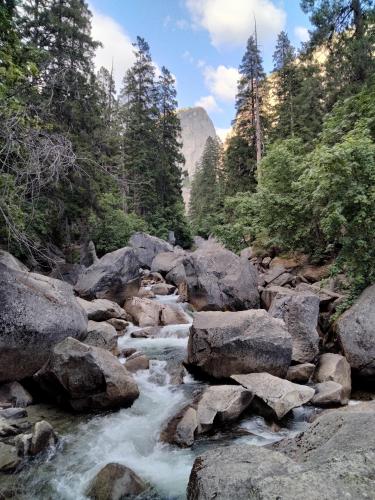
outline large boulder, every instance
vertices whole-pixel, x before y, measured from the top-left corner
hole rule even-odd
[[[9,383],[0,385],[0,405],[6,403],[19,407],[25,407],[33,403],[33,399],[29,392],[18,382],[13,382]]]
[[[121,500],[127,498],[136,498],[143,492],[148,489],[147,484],[136,474],[129,468],[124,465],[116,463],[109,463],[102,468],[96,475],[91,482],[86,493],[89,498],[95,500]]]
[[[319,383],[314,386],[315,392],[313,399],[311,401],[313,405],[323,407],[333,407],[335,406],[346,405],[349,401],[343,397],[343,386],[337,382],[331,381],[328,381]]]
[[[187,299],[198,311],[207,310],[228,310],[233,311],[259,308],[259,295],[257,287],[257,274],[254,266],[228,250],[215,243],[207,243],[184,259],[187,293]]]
[[[325,412],[317,418],[307,430],[293,439],[286,439],[273,446],[274,450],[248,445],[235,445],[213,449],[196,458],[191,473],[187,490],[187,500],[229,499],[270,500],[278,499],[289,500],[352,498],[373,498],[375,489],[374,469],[375,465],[374,440],[375,408],[357,406],[357,407]]]
[[[151,268],[152,263],[154,259],[159,253],[166,252],[173,252],[173,246],[164,240],[147,234],[145,233],[140,232],[133,234],[129,241],[129,246],[133,247],[140,263],[141,267]]]
[[[73,410],[82,411],[96,409],[118,408],[130,406],[139,395],[138,387],[131,375],[115,356],[103,349],[86,345],[72,338],[68,338],[54,347],[50,359],[46,364],[34,377],[36,381],[45,392],[56,398],[62,404],[68,404]]]
[[[81,306],[87,314],[89,320],[98,321],[105,321],[114,318],[122,319],[126,319],[127,317],[126,313],[122,307],[121,307],[115,302],[105,299],[97,299],[92,301],[88,301],[77,296],[77,300]]]
[[[275,417],[279,419],[283,418],[289,411],[308,402],[313,398],[315,391],[310,387],[293,383],[287,380],[276,377],[267,373],[252,373],[241,375],[232,375],[232,379],[243,386],[257,398],[255,401],[257,408],[264,411],[265,416]]]
[[[139,288],[140,281],[139,276],[139,270],[140,264],[135,249],[129,247],[125,247],[105,255],[99,260],[87,269],[80,277],[74,288],[80,296],[86,299],[96,299],[94,298],[109,299],[122,305],[128,297],[136,294]]]
[[[65,263],[57,263],[50,275],[51,277],[65,281],[70,284],[74,286],[77,282],[81,274],[85,271],[85,267],[79,264]]]
[[[272,301],[269,311],[270,316],[283,320],[292,338],[293,347],[292,360],[298,363],[307,363],[313,361],[319,353],[319,337],[317,329],[319,314],[319,305],[320,301],[317,295],[305,292],[299,293],[289,289],[283,289],[277,292]]]
[[[161,326],[173,324],[189,324],[190,320],[179,305],[162,304],[153,300],[145,298],[132,297],[126,301],[125,306],[124,305],[126,311],[137,325],[144,327],[153,326]]]
[[[89,319],[87,333],[83,340],[82,340],[85,344],[106,349],[114,353],[116,353],[118,337],[116,329],[113,326],[106,322],[98,322],[90,320]]]
[[[0,263],[5,265],[10,268],[19,271],[27,272],[29,271],[28,267],[18,260],[18,259],[8,252],[0,249]]]
[[[38,274],[21,272],[0,264],[0,382],[5,382],[19,380],[33,375],[46,362],[53,347],[66,337],[82,338],[87,329],[87,316],[75,299],[72,287],[65,282]]]
[[[253,394],[241,386],[229,385],[219,385],[208,387],[195,402],[187,406],[176,416],[171,419],[162,435],[163,440],[183,447],[192,445],[196,437],[222,425],[233,421],[239,418],[242,413],[248,408],[253,398]]]
[[[217,379],[227,378],[234,374],[257,372],[267,372],[284,378],[291,361],[292,345],[291,338],[283,322],[271,317],[265,310],[250,310],[235,312],[200,312],[195,315],[190,332],[188,346],[188,366],[191,371],[196,371],[203,375]]]
[[[180,268],[180,274],[182,278],[185,278],[184,271],[183,262],[187,254],[183,251],[175,249],[174,252],[162,252],[155,256],[152,262],[151,271],[160,273],[164,276],[169,275],[174,277],[176,268]],[[176,285],[180,284],[172,281]]]
[[[345,312],[336,322],[335,329],[344,354],[350,365],[353,370],[354,375],[375,379],[375,285],[372,285],[364,291],[352,307]]]
[[[315,369],[315,365],[311,363],[305,363],[301,364],[295,365],[289,367],[287,374],[286,379],[292,382],[301,383],[307,383],[310,379]]]
[[[351,391],[351,368],[345,357],[338,354],[330,353],[325,353],[319,357],[319,360],[313,376],[313,380],[320,383],[330,381],[340,384],[343,388],[342,399],[348,401]]]

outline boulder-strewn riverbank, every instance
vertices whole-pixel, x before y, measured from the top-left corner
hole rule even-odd
[[[375,415],[374,403],[350,404],[352,385],[369,388],[375,373],[372,367],[375,342],[375,288],[369,287],[353,306],[333,324],[330,319],[343,299],[343,291],[331,280],[321,280],[325,270],[292,260],[253,257],[249,250],[240,257],[210,241],[201,243],[195,251],[187,252],[141,232],[131,238],[129,246],[106,255],[78,273],[75,287],[65,281],[31,272],[5,251],[1,254],[0,327],[0,493],[37,498],[117,498],[119,493],[135,498],[183,498],[190,470],[193,465],[187,492],[188,499],[219,498],[273,498],[277,491],[285,498],[324,498],[323,484],[330,497],[370,498],[374,489],[375,445],[372,438]],[[68,426],[34,410],[41,401],[60,409]],[[270,450],[261,446],[278,442]]]

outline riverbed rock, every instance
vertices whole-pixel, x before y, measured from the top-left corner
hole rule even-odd
[[[75,299],[72,287],[65,282],[34,273],[19,272],[0,263],[0,382],[16,381],[33,375],[47,360],[54,345],[67,337],[82,338],[87,329],[87,316]]]
[[[170,420],[165,430],[162,435],[163,440],[182,447],[192,446],[196,437],[222,425],[236,420],[249,406],[253,398],[253,394],[241,386],[229,385],[208,386],[195,402],[185,408]]]
[[[257,409],[261,411],[266,417],[271,416],[276,416],[277,420],[283,418],[289,411],[310,401],[313,397],[315,392],[313,388],[293,383],[287,380],[276,377],[268,373],[252,373],[250,374],[240,374],[232,375],[232,379],[244,387],[256,396],[253,403],[262,403],[257,405]]]
[[[347,310],[336,322],[335,329],[344,354],[352,369],[354,375],[362,377],[370,377],[373,381],[375,378],[375,284],[365,290],[350,309]]]
[[[87,333],[82,341],[86,344],[108,350],[108,351],[115,352],[117,348],[117,343],[118,337],[116,329],[113,326],[106,322],[98,322],[89,320],[88,325]]]
[[[122,307],[121,307],[115,302],[105,299],[97,299],[90,301],[77,297],[78,302],[87,314],[89,320],[98,321],[105,321],[114,318],[126,319],[126,313]]]
[[[140,286],[139,270],[140,264],[135,249],[129,247],[125,247],[104,255],[103,257],[87,269],[80,277],[74,288],[82,298],[89,299],[93,299],[98,298],[111,300],[121,305],[124,303],[127,298],[136,294]]]
[[[85,270],[85,266],[79,264],[67,263],[57,263],[55,267],[52,271],[50,275],[51,277],[62,280],[74,286],[77,282],[80,276]]]
[[[9,473],[14,471],[20,463],[22,461],[18,455],[16,447],[2,442],[0,442],[0,472],[4,472]]]
[[[216,311],[225,310],[235,311],[240,310],[255,309],[259,307],[259,295],[257,287],[257,274],[255,268],[248,262],[217,244],[208,242],[183,260],[186,277],[187,299],[197,311],[212,310]]]
[[[217,379],[227,378],[236,373],[265,372],[284,377],[290,364],[292,348],[291,338],[283,322],[271,317],[265,310],[250,310],[235,312],[202,312],[195,314],[189,337],[188,348],[188,368],[203,375]]]
[[[280,498],[284,500],[285,496],[279,497],[262,496],[261,484],[264,479],[281,475],[297,475],[300,470],[299,466],[283,454],[262,448],[248,445],[233,445],[228,447],[221,447],[205,452],[195,460],[190,476],[187,491],[187,500],[206,500],[211,499],[230,500],[240,500],[247,499],[251,500]]]
[[[91,482],[86,493],[89,498],[95,500],[121,500],[127,498],[135,498],[142,493],[148,488],[147,484],[136,474],[129,468],[124,465],[116,463],[109,463],[102,468],[96,475]]]
[[[181,265],[187,255],[185,251],[175,249],[173,252],[168,251],[166,252],[162,252],[155,256],[152,262],[151,271],[161,273],[162,276],[166,276],[170,273],[172,273],[175,268]],[[173,281],[166,280],[176,285],[180,284]]]
[[[174,293],[176,289],[175,285],[171,285],[164,283],[159,283],[152,286],[151,291],[156,295],[170,295]]]
[[[341,384],[343,391],[342,396],[343,400],[349,400],[351,389],[351,368],[345,357],[338,354],[330,353],[326,353],[320,356],[313,376],[313,380],[320,383],[323,382],[332,381]]]
[[[119,318],[111,318],[108,320],[105,321],[110,325],[114,327],[118,335],[120,335],[120,332],[124,332],[129,325],[129,322]]]
[[[0,249],[0,263],[5,265],[10,268],[16,270],[16,271],[27,272],[29,271],[28,267],[7,251]]]
[[[162,304],[156,301],[135,297],[127,300],[124,306],[127,313],[130,314],[133,319],[134,323],[142,327],[155,326],[161,326],[173,324],[189,324],[190,320],[179,305],[174,306],[167,304]]]
[[[134,248],[139,261],[141,267],[146,267],[150,269],[153,261],[155,257],[159,254],[163,252],[173,252],[173,246],[164,240],[147,234],[145,233],[140,232],[133,234],[129,241],[129,246]]]
[[[27,417],[27,412],[24,408],[20,407],[21,408],[13,407],[9,407],[11,408],[1,409],[0,412],[0,418],[2,418],[14,420]]]
[[[23,407],[30,405],[33,401],[32,397],[28,391],[18,382],[13,382],[9,383],[0,385],[0,403],[9,403],[14,406]]]
[[[292,360],[298,363],[312,362],[317,356],[319,352],[319,337],[317,329],[319,314],[319,299],[315,294],[303,293],[297,293],[293,290],[283,289],[283,292],[279,291],[274,297],[268,312],[273,317],[278,318],[284,321],[291,336],[293,345]]]
[[[287,372],[286,379],[292,382],[299,383],[307,383],[310,379],[315,369],[315,365],[311,363],[305,363],[301,364],[295,365],[289,367]]]
[[[128,371],[132,373],[133,373],[139,370],[144,370],[149,369],[149,359],[146,355],[139,353],[139,355],[136,355],[137,353],[128,358],[126,362],[125,366]]]
[[[50,448],[56,445],[58,441],[58,437],[53,428],[47,421],[43,420],[43,421],[36,422],[33,428],[29,451],[30,456],[35,456],[46,451]]]
[[[249,500],[303,500],[307,498],[311,500],[346,498],[359,499],[369,499],[373,497],[375,482],[373,477],[374,453],[368,452],[363,456],[352,453],[331,461],[323,459],[320,463],[314,463],[308,462],[301,464],[296,463],[285,455],[265,448],[245,445],[235,445],[228,447],[220,448],[206,452],[195,460],[188,484],[187,495],[187,500],[206,500],[214,498],[220,500],[241,500],[245,498]]]
[[[332,381],[326,381],[314,385],[315,392],[314,396],[311,401],[313,405],[323,407],[327,407],[345,405],[349,402],[343,395],[344,391],[342,385],[336,382]]]
[[[126,407],[130,406],[139,395],[139,391],[134,379],[118,359],[106,350],[96,347],[86,345],[72,338],[68,338],[54,347],[50,359],[46,364],[34,377],[42,389],[53,397],[57,398],[58,402],[69,405],[73,410],[84,411],[92,409],[102,409]]]

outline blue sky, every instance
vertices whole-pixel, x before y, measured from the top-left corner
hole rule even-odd
[[[179,107],[202,105],[206,108],[218,131],[222,136],[229,127],[234,115],[234,97],[238,75],[237,70],[244,52],[246,41],[254,28],[254,16],[257,20],[258,34],[266,71],[272,71],[272,55],[277,34],[281,29],[285,29],[296,48],[308,35],[309,21],[299,7],[299,0],[97,0],[89,0],[90,6],[93,13],[93,37],[103,43],[103,48],[98,51],[96,59],[97,66],[103,65],[110,67],[113,61],[115,78],[118,84],[133,60],[132,43],[138,35],[144,37],[150,45],[153,59],[157,67],[166,66],[176,76]]]

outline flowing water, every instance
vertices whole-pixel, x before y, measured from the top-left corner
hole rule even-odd
[[[131,408],[112,413],[91,416],[83,418],[66,417],[65,426],[59,428],[62,438],[62,443],[55,456],[40,464],[34,464],[16,476],[12,476],[12,487],[18,490],[18,498],[76,500],[84,499],[87,486],[98,470],[109,462],[117,462],[127,465],[154,487],[161,499],[184,499],[190,472],[195,456],[212,447],[223,446],[236,442],[262,446],[298,433],[306,427],[309,411],[303,408],[296,409],[283,428],[274,432],[260,416],[245,417],[235,428],[223,430],[212,436],[199,439],[192,449],[182,449],[160,442],[159,435],[167,420],[192,399],[195,391],[202,385],[189,375],[185,376],[183,384],[172,386],[167,364],[181,362],[186,355],[187,339],[190,325],[171,325],[161,329],[157,338],[131,338],[130,334],[139,328],[135,326],[129,327],[126,335],[119,339],[119,347],[134,347],[151,358],[149,370],[139,371],[134,376],[139,386],[140,396]],[[154,299],[164,303],[177,303],[178,296],[158,296]],[[188,305],[178,305],[188,313]]]

